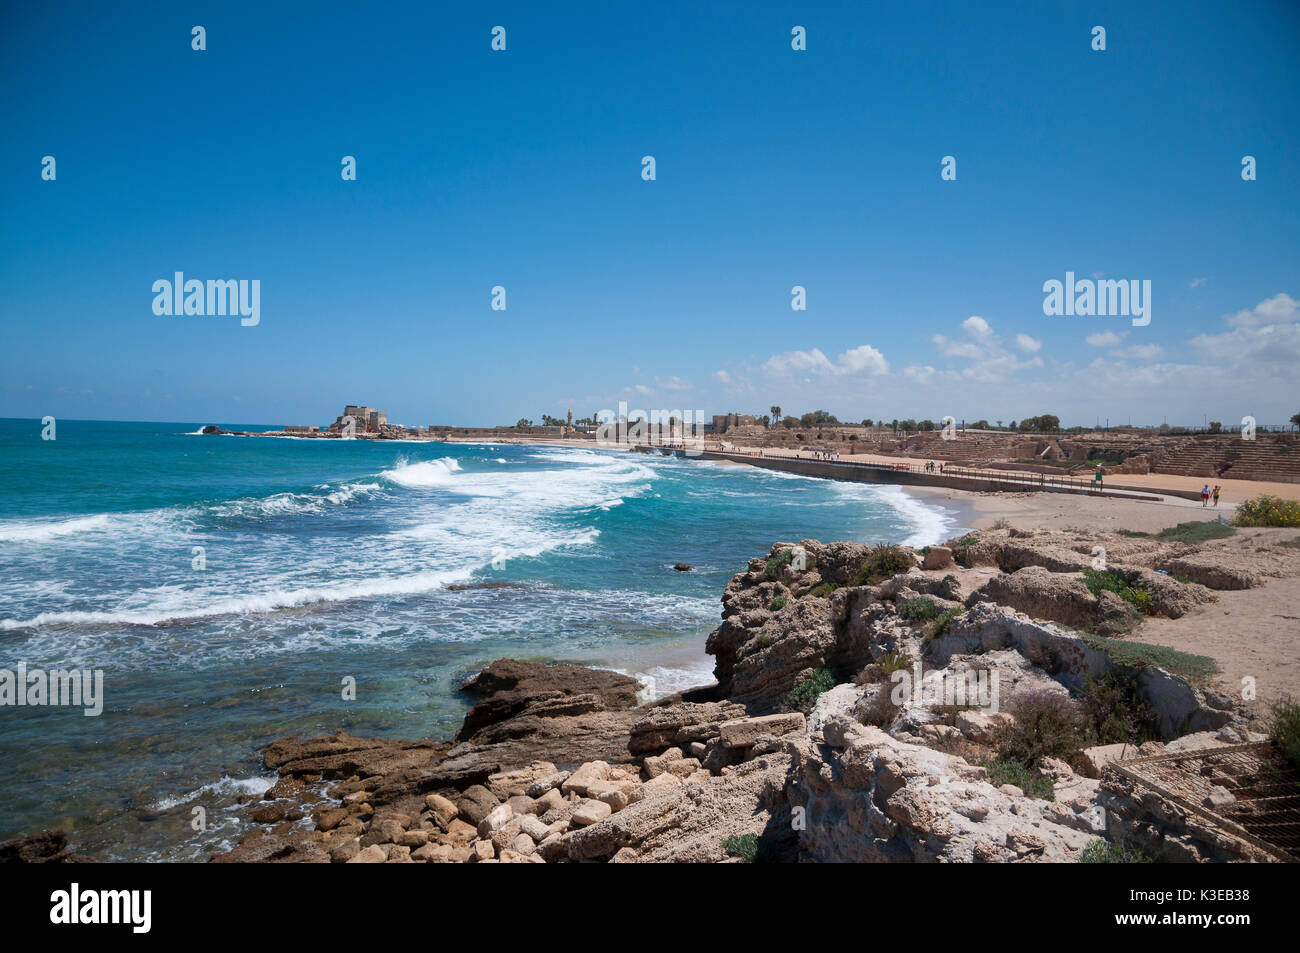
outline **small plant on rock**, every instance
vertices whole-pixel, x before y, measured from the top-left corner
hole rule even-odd
[[[887,679],[896,671],[903,670],[911,667],[912,663],[911,656],[904,652],[891,652],[884,655],[876,664],[881,676]]]
[[[854,586],[874,585],[899,573],[915,568],[915,561],[911,553],[907,550],[891,544],[882,543],[873,547],[853,575],[850,584]]]
[[[787,605],[788,601],[787,597],[783,596],[777,596],[770,602],[770,607],[771,611],[779,611]]]
[[[903,604],[899,611],[901,616],[911,622],[918,622],[927,621],[935,618],[939,615],[940,611],[936,603],[928,597],[919,597]]]
[[[1145,614],[1152,614],[1154,610],[1154,599],[1148,590],[1139,582],[1131,582],[1122,574],[1114,570],[1084,569],[1083,573],[1085,585],[1094,596],[1099,596],[1102,591],[1109,591],[1113,592]]]
[[[956,541],[952,546],[952,553],[955,560],[964,565],[969,565],[969,558],[970,550],[979,544],[979,540],[977,536],[973,534],[967,534]]]
[[[1300,768],[1300,705],[1288,696],[1270,706],[1269,736],[1279,752],[1293,767]]]
[[[834,676],[828,669],[816,669],[812,674],[799,683],[787,696],[786,703],[789,708],[805,712],[811,711],[818,697],[824,692],[832,688],[837,684]]]
[[[1016,761],[1028,767],[1036,767],[1044,757],[1058,758],[1077,764],[1079,751],[1085,746],[1087,738],[1078,704],[1067,696],[1056,692],[1040,691],[1021,695],[1009,708],[1014,719],[998,731],[997,746],[1000,759]]]
[[[1089,843],[1080,854],[1077,863],[1152,863],[1153,859],[1136,849],[1130,849],[1116,843],[1099,839]]]
[[[727,856],[738,859],[749,864],[755,862],[758,856],[759,846],[759,839],[756,834],[750,833],[742,835],[727,837],[723,842],[722,846]]]
[[[1097,744],[1129,743],[1138,745],[1146,741],[1159,739],[1159,718],[1144,697],[1136,671],[1119,669],[1106,672],[1098,676],[1088,675],[1080,700],[1086,728]]]
[[[765,579],[770,582],[778,580],[786,567],[792,563],[794,552],[792,548],[787,548],[767,558],[766,562]]]
[[[985,764],[990,783],[996,786],[1011,784],[1019,788],[1028,796],[1042,800],[1054,801],[1054,785],[1052,779],[1018,761],[998,758]]]
[[[922,640],[927,643],[944,634],[953,620],[961,616],[966,610],[960,607],[954,607],[944,611],[937,616]]]

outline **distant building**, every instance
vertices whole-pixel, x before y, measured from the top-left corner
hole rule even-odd
[[[351,418],[356,432],[371,433],[379,433],[381,429],[387,425],[387,416],[385,412],[367,406],[357,405],[346,405],[343,413],[327,428],[332,432],[339,432],[343,430],[346,418]]]
[[[287,433],[314,433],[319,432],[320,427],[312,425],[285,425],[282,430]]]
[[[747,426],[752,427],[758,424],[757,418],[751,415],[726,414],[728,415],[713,415],[713,421],[712,432],[720,434],[737,427]]]

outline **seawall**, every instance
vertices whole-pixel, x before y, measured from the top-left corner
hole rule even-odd
[[[1160,497],[1135,488],[1112,487],[1097,491],[1082,481],[1055,480],[1047,476],[1035,480],[1033,475],[964,468],[945,467],[946,472],[929,472],[917,467],[902,465],[882,465],[797,458],[760,456],[756,454],[715,451],[689,451],[673,448],[639,446],[631,449],[638,452],[708,460],[721,460],[812,477],[845,481],[910,486],[942,487],[977,492],[1054,492],[1093,496],[1159,501]]]

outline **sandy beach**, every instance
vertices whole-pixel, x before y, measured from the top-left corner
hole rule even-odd
[[[1063,493],[1031,492],[1019,493],[997,492],[976,492],[936,487],[909,487],[903,489],[918,499],[972,513],[965,523],[975,529],[986,529],[1003,520],[1019,529],[1080,529],[1094,531],[1113,531],[1121,529],[1152,533],[1192,520],[1215,521],[1220,516],[1230,520],[1236,508],[1221,502],[1218,508],[1202,507],[1199,502],[1164,496],[1159,502]]]

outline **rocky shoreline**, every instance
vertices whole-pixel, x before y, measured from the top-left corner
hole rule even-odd
[[[998,529],[922,550],[848,543],[778,543],[730,581],[722,598],[723,620],[707,641],[717,683],[638,706],[638,681],[614,672],[506,659],[495,661],[463,686],[476,701],[455,738],[444,742],[357,738],[346,734],[277,740],[264,750],[265,763],[280,779],[246,808],[256,828],[215,862],[889,862],[1072,862],[1101,847],[1166,861],[1269,861],[1279,854],[1241,829],[1136,783],[1117,767],[1134,758],[1253,745],[1261,758],[1273,757],[1252,711],[1213,683],[1213,661],[1136,643],[1126,637],[1141,614],[1178,618],[1217,601],[1216,590],[1249,587],[1267,576],[1300,575],[1294,532],[1261,536],[1250,548],[1095,533]],[[77,860],[57,832],[0,845],[0,855],[25,860]],[[898,692],[899,672],[917,675],[919,684],[994,685],[994,701]],[[1206,808],[1232,813],[1241,779],[1211,767],[1200,776]],[[1098,545],[1107,552],[1110,588],[1091,586]]]

